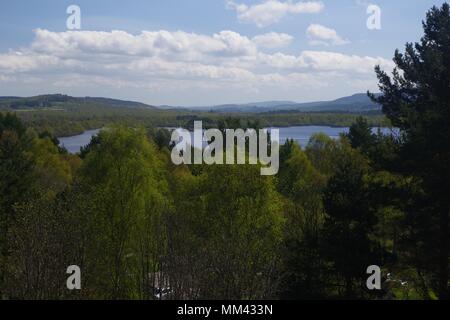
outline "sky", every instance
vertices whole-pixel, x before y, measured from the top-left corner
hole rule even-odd
[[[377,82],[373,69],[376,64],[389,72],[394,66],[392,59],[395,48],[403,49],[406,42],[418,41],[422,34],[422,22],[426,12],[434,5],[439,6],[445,1],[429,0],[233,0],[71,0],[0,0],[0,96],[28,96],[52,93],[61,93],[76,96],[99,96],[139,101],[154,105],[201,106],[274,100],[287,100],[301,102],[333,99],[369,90],[377,92]],[[73,4],[80,8],[80,29],[71,29],[77,21],[67,10]],[[379,28],[368,27],[367,20],[373,21],[374,8],[380,10]]]

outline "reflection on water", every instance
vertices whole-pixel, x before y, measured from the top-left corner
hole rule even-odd
[[[317,133],[323,133],[334,139],[337,139],[341,133],[348,133],[349,129],[348,127],[340,127],[340,128],[325,126],[296,126],[292,127],[275,128],[279,129],[280,137],[280,143],[283,144],[288,139],[292,139],[298,142],[302,147],[306,146],[311,136]],[[68,137],[59,138],[60,145],[65,147],[70,153],[76,153],[80,151],[81,147],[86,146],[90,141],[92,136],[97,135],[100,129],[95,130],[89,130],[79,135]],[[380,128],[383,134],[388,134],[392,133],[392,129],[386,128]],[[379,128],[373,128],[372,130],[375,134]],[[193,142],[193,133],[191,133],[192,137]],[[166,128],[169,129],[176,129],[174,128]]]
[[[292,139],[296,142],[303,147],[305,147],[313,135],[319,133],[323,133],[334,139],[338,139],[341,133],[348,133],[350,127],[340,127],[318,126],[294,126],[292,127],[278,127],[266,128],[270,131],[272,129],[279,129],[279,136],[280,144],[284,144],[287,139]],[[378,129],[380,129],[383,134],[388,134],[392,133],[390,128],[372,128],[372,133],[377,133]],[[191,141],[194,141],[194,135],[191,131]],[[170,130],[176,130],[180,128],[166,128]],[[203,143],[198,141],[196,145],[200,145]],[[208,142],[203,142],[204,147]]]
[[[334,139],[338,139],[341,133],[349,133],[349,127],[340,127],[318,126],[297,126],[291,127],[279,128],[280,137],[280,144],[284,144],[287,139],[292,139],[298,143],[303,147],[305,147],[313,135],[319,133],[323,133]],[[372,128],[372,133],[377,133],[378,129],[380,129],[383,134],[392,134],[392,129],[388,128]]]
[[[80,151],[81,147],[85,146],[89,144],[91,140],[91,137],[97,135],[100,130],[101,129],[96,129],[94,130],[90,130],[86,131],[79,135],[69,137],[65,137],[59,138],[60,146],[64,146],[68,151],[70,153],[76,153]]]

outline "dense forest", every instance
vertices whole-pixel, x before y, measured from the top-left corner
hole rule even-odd
[[[423,25],[425,34],[417,44],[407,44],[404,54],[397,50],[394,59],[397,67],[391,76],[376,68],[382,95],[371,97],[382,105],[384,116],[400,131],[397,136],[372,133],[366,118],[356,116],[348,134],[335,141],[322,133],[313,136],[304,150],[291,140],[280,147],[280,170],[277,176],[261,176],[258,165],[173,165],[170,158],[170,136],[151,116],[142,120],[140,112],[154,112],[150,110],[127,111],[127,116],[97,107],[102,116],[74,118],[79,112],[64,111],[69,116],[60,116],[58,111],[0,113],[0,297],[6,299],[449,299],[449,249],[450,107],[450,7],[446,4],[430,10]],[[80,154],[72,155],[60,148],[54,134],[63,129],[52,121],[60,121],[72,128],[72,123],[97,127],[120,121],[101,131]],[[383,281],[381,290],[369,291],[366,286],[367,268],[370,264],[382,267]],[[66,289],[67,266],[76,264],[82,269],[82,290],[71,291]],[[227,128],[249,125],[249,118],[220,121]],[[168,125],[178,116],[169,111],[164,111]],[[278,119],[270,114],[270,121],[288,121],[291,115]],[[45,132],[46,126],[56,128],[53,132]],[[191,117],[179,121],[193,121]]]
[[[360,114],[354,113],[310,112],[291,111],[287,112],[266,112],[258,114],[252,113],[226,113],[204,112],[176,109],[165,110],[137,103],[101,98],[77,98],[61,95],[48,95],[29,98],[9,98],[0,99],[0,112],[13,112],[29,127],[35,129],[38,133],[49,132],[56,136],[61,137],[79,134],[86,130],[102,128],[108,125],[119,122],[128,126],[142,126],[147,128],[166,127],[182,127],[191,128],[195,120],[202,120],[205,128],[217,128],[219,122],[231,118],[240,118],[244,122],[257,122],[266,127],[276,126],[280,127],[300,125],[326,125],[340,127],[349,127]],[[385,126],[389,123],[384,116],[376,113],[363,114],[372,126]]]

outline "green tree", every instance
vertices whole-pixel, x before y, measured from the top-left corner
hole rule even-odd
[[[159,258],[163,252],[165,242],[164,237],[165,232],[162,226],[162,217],[167,206],[166,195],[167,187],[163,169],[154,145],[149,142],[144,129],[135,129],[118,126],[102,131],[99,135],[99,144],[88,153],[82,168],[83,184],[92,194],[91,203],[96,212],[95,223],[102,227],[98,231],[95,247],[89,258],[94,265],[89,269],[96,274],[96,283],[91,284],[100,290],[100,297],[119,298],[150,298],[152,277],[158,270],[160,263]]]
[[[158,147],[161,149],[166,148],[170,148],[171,136],[171,132],[168,130],[164,128],[158,128],[151,134],[154,136],[153,139]]]
[[[326,179],[312,165],[306,155],[295,143],[291,149],[291,153],[278,177],[279,191],[288,198],[285,205],[286,221],[283,245],[283,261],[284,266],[282,274],[282,297],[289,298],[315,298],[324,297],[325,291],[323,279],[323,260],[320,254],[320,241],[324,218],[324,211],[322,201],[322,194]]]
[[[321,173],[328,177],[335,171],[335,165],[337,157],[339,157],[340,151],[341,142],[334,140],[327,135],[323,133],[313,134],[310,139],[307,145],[305,150],[308,158],[316,169]]]
[[[375,141],[375,137],[372,133],[371,127],[369,125],[367,121],[364,117],[358,117],[355,122],[350,126],[349,133],[346,135],[348,138],[352,147],[355,148],[359,148],[364,151],[366,151],[372,146]]]
[[[347,298],[363,297],[365,281],[365,271],[368,266],[380,263],[374,251],[375,244],[370,236],[376,223],[375,211],[371,204],[367,184],[369,169],[367,160],[356,150],[347,147],[342,150],[343,156],[337,159],[337,167],[335,172],[329,180],[324,192],[324,206],[327,215],[325,219],[324,232],[322,243],[323,253],[326,259],[331,262],[331,270],[338,284],[336,288],[339,294]]]
[[[277,268],[279,259],[278,251],[282,238],[282,228],[284,220],[281,210],[282,206],[272,177],[260,176],[260,167],[249,165],[206,166],[200,175],[193,176],[184,168],[177,168],[174,173],[176,177],[175,199],[176,209],[169,224],[169,248],[176,250],[170,254],[170,281],[177,298],[226,299],[248,299],[273,297],[276,289]]]
[[[25,126],[22,123],[15,115],[9,113],[4,115],[0,112],[0,298],[2,294],[2,283],[4,279],[4,267],[5,261],[10,252],[6,237],[9,228],[14,217],[14,206],[24,201],[30,194],[33,188],[34,174],[34,168],[35,164],[30,153],[30,149],[32,145],[32,139],[27,135]]]
[[[433,7],[427,14],[426,19],[423,23],[424,35],[418,43],[407,43],[405,53],[395,52],[394,61],[396,66],[391,77],[378,66],[376,70],[382,95],[377,98],[371,94],[372,98],[383,106],[383,112],[401,132],[403,141],[400,152],[401,170],[422,180],[422,186],[428,201],[416,201],[416,211],[428,211],[426,223],[419,224],[413,223],[416,232],[411,240],[424,242],[437,249],[422,252],[428,258],[430,271],[437,276],[434,287],[438,292],[441,299],[450,299],[448,283],[449,279],[450,226],[449,225],[450,203],[448,199],[448,190],[450,190],[450,128],[449,124],[450,110],[450,6],[445,2],[441,8]],[[410,217],[414,221],[425,218],[418,214]]]

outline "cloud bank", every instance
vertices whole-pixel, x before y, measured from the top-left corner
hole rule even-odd
[[[239,4],[232,1],[227,1],[227,8],[230,9],[235,10],[239,21],[245,23],[251,23],[261,28],[269,26],[278,22],[288,14],[312,14],[321,12],[324,8],[324,4],[320,1],[302,1],[296,2],[292,1],[266,0],[258,4],[253,5]]]
[[[78,31],[56,32],[36,28],[34,40],[29,46],[0,54],[0,86],[10,88],[19,86],[42,87],[43,92],[63,92],[68,88],[87,94],[96,89],[95,94],[108,94],[102,92],[122,90],[136,95],[150,103],[187,104],[211,102],[219,103],[226,97],[238,97],[243,100],[259,98],[278,98],[298,99],[314,92],[327,88],[331,89],[347,84],[350,92],[372,88],[376,84],[373,68],[378,64],[387,69],[392,68],[392,62],[380,57],[349,55],[327,51],[303,51],[296,55],[273,50],[289,45],[293,40],[292,36],[281,33],[266,33],[250,38],[233,31],[226,30],[210,35],[165,30],[153,31],[144,31],[139,34],[133,34],[123,31],[102,32],[98,31]]]
[[[319,24],[311,24],[308,28],[306,32],[309,39],[310,39],[309,44],[312,45],[323,45],[327,46],[334,45],[342,45],[350,43],[349,41],[344,39],[338,35],[337,31],[331,28],[326,27]]]

